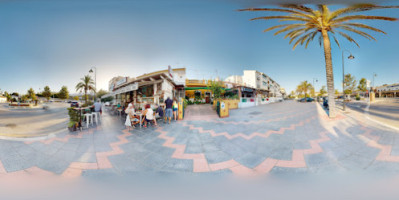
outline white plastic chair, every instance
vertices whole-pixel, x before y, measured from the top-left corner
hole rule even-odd
[[[93,121],[94,122],[95,120],[95,122],[98,126],[98,124],[100,113],[98,112],[94,112],[90,115],[92,115]]]
[[[90,127],[88,126],[93,124],[93,115],[88,113],[84,114],[86,121],[86,127],[88,128]]]

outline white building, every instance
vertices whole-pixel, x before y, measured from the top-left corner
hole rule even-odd
[[[277,97],[282,98],[282,91],[280,85],[266,74],[255,70],[244,70],[243,72],[243,76],[238,76],[236,75],[227,77],[224,81],[234,83],[236,84],[243,85],[259,90],[257,91],[265,96],[272,97]]]
[[[376,87],[376,96],[379,97],[399,97],[399,83],[394,83],[396,84],[389,84],[391,85],[386,84],[382,86]]]
[[[0,96],[0,103],[6,103],[7,102],[7,98],[4,96]]]

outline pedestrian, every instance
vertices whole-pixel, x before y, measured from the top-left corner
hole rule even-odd
[[[174,98],[173,105],[173,110],[174,120],[176,121],[177,120],[178,110],[178,106],[176,98]]]
[[[158,114],[159,118],[163,119],[164,115],[164,113],[162,105],[158,105],[158,107],[156,111],[156,114]],[[164,121],[165,123],[165,120]]]
[[[172,111],[173,100],[171,100],[168,96],[167,99],[165,101],[166,108],[165,113],[165,117],[168,118],[169,121],[169,125],[170,124],[172,116],[173,116],[173,109]]]
[[[144,125],[145,129],[147,127],[147,123],[150,122],[154,122],[154,125],[157,126],[156,120],[154,116],[154,112],[151,108],[150,104],[146,104],[145,109],[143,112],[143,116],[145,116]]]
[[[134,128],[134,126],[132,126],[131,119],[136,118],[134,117],[135,111],[132,103],[129,103],[127,109],[125,110],[126,116],[125,126],[127,127],[130,132],[130,128]]]
[[[102,105],[100,101],[101,100],[96,100],[98,101],[94,103],[94,111],[99,113],[102,114]]]

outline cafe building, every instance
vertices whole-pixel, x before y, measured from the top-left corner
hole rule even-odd
[[[110,95],[114,97],[114,104],[119,104],[126,107],[128,103],[133,102],[137,109],[143,108],[146,104],[150,104],[153,108],[155,104],[162,104],[168,97],[172,99],[176,98],[178,100],[185,97],[184,87],[185,87],[186,72],[186,68],[178,68],[172,69],[170,66],[167,70],[163,70],[154,72],[148,74],[144,74],[140,76],[134,78],[124,77],[117,77],[112,79],[109,83],[109,87]]]

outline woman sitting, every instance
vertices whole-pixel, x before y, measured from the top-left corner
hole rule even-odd
[[[145,109],[143,112],[143,116],[145,116],[144,125],[144,127],[147,127],[147,123],[150,122],[154,122],[154,125],[157,126],[157,123],[154,115],[154,111],[151,108],[150,104],[146,104]]]

